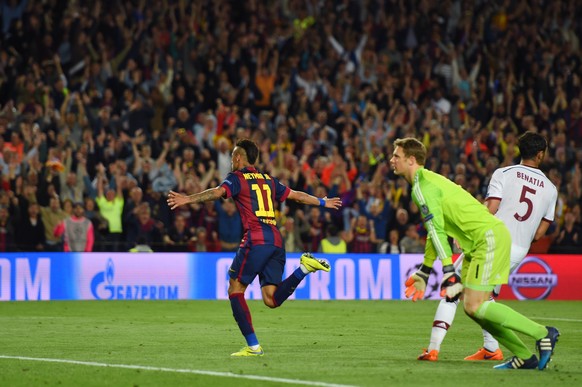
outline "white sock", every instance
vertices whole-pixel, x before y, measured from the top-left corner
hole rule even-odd
[[[495,352],[499,348],[499,344],[497,340],[487,331],[483,330],[484,345],[482,346],[486,349],[491,352]],[[491,296],[489,302],[495,302],[495,299]]]
[[[304,274],[309,274],[310,272],[303,264],[299,264],[301,265],[299,266],[301,270]]]
[[[449,328],[452,324],[454,320],[459,300],[450,303],[443,299],[440,302],[435,315],[431,332],[431,336],[428,351],[435,350],[440,351],[440,347],[447,333]]]
[[[258,350],[260,347],[260,345],[259,344],[250,346],[249,345],[250,349],[254,350]]]
[[[499,348],[499,344],[497,340],[487,331],[483,330],[484,345],[482,346],[486,349],[491,352],[495,352]]]

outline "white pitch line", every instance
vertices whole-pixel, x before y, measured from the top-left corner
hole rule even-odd
[[[574,322],[582,322],[582,319],[578,319],[562,318],[543,317],[542,317],[532,317],[532,319],[537,320],[546,320],[555,321]]]
[[[151,371],[168,372],[192,374],[243,379],[266,381],[271,382],[311,386],[328,387],[355,387],[357,386],[302,380],[271,377],[256,375],[244,375],[227,372],[210,371],[190,369],[182,369],[162,367],[143,366],[139,365],[111,364],[105,363],[80,361],[64,359],[46,358],[39,358],[19,356],[0,355],[0,359],[11,359],[27,361],[49,362],[56,363],[61,363],[79,365],[96,367],[113,368],[129,369]]]

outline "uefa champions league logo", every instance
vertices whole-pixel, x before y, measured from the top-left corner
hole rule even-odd
[[[431,275],[429,277],[424,297],[424,299],[440,299],[440,283],[439,276]],[[417,264],[416,266],[410,267],[406,273],[405,280],[420,269],[421,264]],[[431,273],[435,273],[435,269],[432,269]]]

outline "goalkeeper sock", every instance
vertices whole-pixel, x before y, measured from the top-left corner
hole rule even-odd
[[[505,305],[498,303],[489,301],[485,301],[479,308],[476,313],[477,318],[490,322],[496,323],[505,328],[525,334],[537,340],[541,339],[547,335],[547,331],[546,327],[531,320],[525,316]]]
[[[529,359],[533,354],[518,336],[516,333],[509,329],[504,327],[499,324],[484,320],[473,318],[483,328],[484,332],[487,332],[493,336],[516,356],[521,359]],[[486,349],[491,350],[491,348],[486,347]]]
[[[289,277],[279,284],[273,295],[273,300],[277,307],[279,306],[293,294],[296,288],[306,275],[300,268],[297,268]]]
[[[430,342],[428,347],[428,351],[435,350],[440,351],[440,347],[455,317],[457,307],[459,301],[448,302],[444,299],[442,299],[439,304],[436,311],[431,332]]]
[[[483,334],[484,342],[483,347],[487,350],[491,352],[495,352],[499,348],[499,344],[498,342],[487,330],[483,329]],[[493,297],[489,297],[491,302],[495,302]]]
[[[254,332],[251,315],[243,293],[232,293],[229,297],[234,317],[238,325],[241,332],[247,341],[247,345],[251,346],[251,347],[259,344],[258,340]]]

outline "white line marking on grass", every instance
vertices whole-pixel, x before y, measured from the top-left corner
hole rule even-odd
[[[560,318],[542,317],[532,317],[532,319],[543,320],[559,321],[572,322],[582,322],[582,319],[578,319]]]
[[[354,387],[356,386],[303,380],[271,377],[256,375],[244,375],[227,372],[210,371],[190,369],[182,369],[162,367],[143,366],[137,365],[113,364],[94,362],[88,362],[64,359],[46,358],[40,358],[17,356],[0,355],[0,359],[13,359],[17,360],[45,362],[60,363],[89,366],[95,367],[116,368],[151,371],[168,372],[203,375],[253,380],[302,385],[326,387]]]

